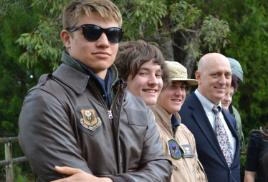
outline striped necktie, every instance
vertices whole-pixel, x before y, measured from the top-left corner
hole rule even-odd
[[[223,123],[220,118],[219,116],[221,111],[221,107],[217,106],[213,106],[212,110],[215,116],[215,133],[221,149],[222,151],[226,161],[229,167],[230,167],[232,163],[232,159],[231,146],[229,141],[228,136],[224,127]]]

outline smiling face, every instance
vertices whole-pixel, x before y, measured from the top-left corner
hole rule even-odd
[[[157,99],[160,93],[163,86],[163,84],[161,66],[157,64],[153,63],[153,61],[148,61],[141,65],[140,69],[139,69],[137,74],[133,77],[132,75],[129,75],[127,81],[127,86],[130,92],[137,96],[140,96],[144,101],[147,105],[155,105],[157,101]]]
[[[169,114],[172,114],[178,112],[180,109],[185,100],[186,94],[186,84],[185,82],[177,81],[172,81],[167,87],[163,89],[159,96],[157,103],[159,105],[165,109]]]
[[[73,32],[69,32],[66,30],[61,31],[61,37],[65,47],[70,55],[74,58],[87,66],[100,77],[104,79],[108,68],[113,64],[118,50],[118,43],[113,43],[109,42],[105,33],[103,33],[98,40],[94,41],[87,41],[84,37],[81,29]],[[91,13],[90,16],[85,16],[81,17],[77,23],[76,27],[85,24],[92,24],[97,25],[103,28],[115,27],[119,27],[119,25],[116,21],[103,18],[97,13]]]
[[[209,99],[212,103],[217,104],[221,101],[224,96],[226,92],[226,88],[230,87],[231,81],[231,70],[230,65],[227,58],[220,54],[216,53],[212,53],[202,58],[201,58],[198,69],[196,73],[196,78],[198,81],[198,89],[202,95]]]

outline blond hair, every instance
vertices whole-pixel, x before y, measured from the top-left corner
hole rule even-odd
[[[122,24],[122,16],[118,8],[112,1],[108,0],[74,0],[68,5],[67,5],[63,12],[62,20],[63,26],[64,29],[75,26],[78,22],[81,17],[85,16],[89,16],[93,13],[97,13],[99,15],[103,18],[110,20],[116,21],[119,25],[121,28]]]

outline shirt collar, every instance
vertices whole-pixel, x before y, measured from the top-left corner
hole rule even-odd
[[[180,124],[181,123],[181,119],[178,112],[175,113],[171,115],[161,106],[157,104],[156,105],[151,107],[155,115],[159,117],[160,121],[157,120],[156,123],[157,121],[159,125],[164,127],[171,132],[171,130],[174,134],[176,129]]]
[[[172,128],[175,128],[179,126],[181,122],[180,118],[176,117],[176,115],[174,114],[172,114],[171,119]]]
[[[175,134],[176,131],[178,126],[180,125],[181,121],[181,120],[178,114],[176,113],[178,115],[172,114],[171,121],[172,129]]]
[[[201,103],[206,112],[209,111],[207,112],[212,112],[212,109],[215,104],[213,103],[199,92],[197,88],[195,91],[196,92],[194,92]],[[222,108],[221,103],[221,102],[217,105],[221,108]]]

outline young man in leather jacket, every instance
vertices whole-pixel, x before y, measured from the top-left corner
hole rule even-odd
[[[63,29],[60,34],[65,48],[61,57],[62,64],[52,73],[41,77],[38,84],[30,90],[25,98],[19,119],[19,138],[20,144],[33,170],[37,177],[37,181],[96,181],[100,182],[117,181],[168,181],[170,176],[171,168],[170,164],[163,155],[158,133],[153,116],[144,103],[127,91],[124,84],[119,80],[116,68],[113,64],[118,50],[118,44],[122,37],[122,19],[119,9],[109,0],[77,0],[70,3],[65,9],[63,15]]]

